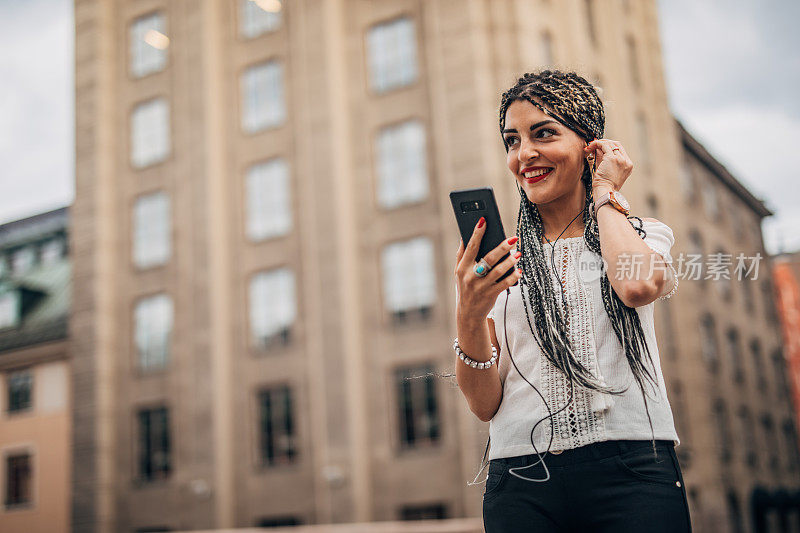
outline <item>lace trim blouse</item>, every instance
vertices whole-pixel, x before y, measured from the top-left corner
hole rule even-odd
[[[490,422],[490,459],[530,454],[547,450],[552,429],[553,439],[550,451],[569,449],[600,441],[621,439],[651,440],[651,432],[642,396],[602,302],[600,283],[602,259],[586,246],[583,235],[542,244],[548,263],[556,265],[556,272],[549,270],[555,294],[563,292],[566,300],[568,335],[577,357],[600,381],[617,389],[630,386],[622,396],[612,396],[574,386],[572,402],[564,409],[570,394],[569,381],[542,354],[527,321],[521,294],[522,282],[511,288],[510,297],[505,291],[499,295],[488,317],[494,320],[495,331],[500,347],[498,369],[503,386],[503,397],[498,410]],[[654,302],[636,308],[655,367],[650,369],[658,383],[657,390],[645,379],[645,386],[655,439],[671,440],[679,445],[661,369],[653,322]],[[645,243],[672,268],[670,249],[674,242],[672,230],[664,223],[644,220],[643,228],[646,232]],[[551,412],[561,411],[550,418],[539,394],[520,376],[509,357],[509,347],[516,366],[546,399]],[[536,451],[531,443],[531,429],[543,417],[533,433]],[[660,299],[670,297],[674,290]],[[533,316],[529,303],[528,314]]]

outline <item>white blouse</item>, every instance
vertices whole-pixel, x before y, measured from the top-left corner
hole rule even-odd
[[[510,296],[504,291],[498,297],[488,317],[493,319],[500,350],[498,369],[503,386],[503,397],[498,410],[490,422],[490,459],[546,452],[553,431],[551,451],[575,448],[599,441],[623,439],[651,440],[651,432],[641,391],[633,376],[621,345],[614,332],[602,301],[600,284],[601,258],[587,247],[583,236],[560,239],[555,243],[554,262],[564,285],[568,309],[568,334],[578,360],[604,383],[618,389],[630,385],[622,396],[611,396],[575,386],[570,406],[538,424],[533,435],[537,450],[531,444],[531,429],[539,420],[549,416],[542,397],[522,378],[509,357],[509,348],[516,366],[544,397],[553,413],[564,407],[569,397],[570,389],[568,380],[541,352],[528,323],[521,298],[522,282],[511,288]],[[651,372],[657,378],[658,390],[654,392],[652,383],[645,378],[644,382],[655,439],[672,440],[676,446],[680,444],[675,428],[662,374],[653,321],[654,302],[636,308],[655,367]],[[673,230],[663,223],[643,220],[644,242],[671,266],[670,249],[674,242]],[[560,283],[551,268],[551,279],[556,296],[562,292]],[[543,247],[548,265],[554,246],[546,242]],[[529,302],[528,311],[534,329],[533,312]],[[649,364],[644,354],[643,364]]]

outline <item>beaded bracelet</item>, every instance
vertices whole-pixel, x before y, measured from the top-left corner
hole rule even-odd
[[[489,361],[481,362],[476,361],[468,357],[461,349],[458,343],[458,339],[457,336],[454,340],[453,348],[456,352],[458,356],[464,363],[473,368],[482,369],[489,369],[497,360],[497,348],[492,344],[492,356]]]

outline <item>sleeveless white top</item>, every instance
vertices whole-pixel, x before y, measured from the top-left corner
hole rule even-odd
[[[643,398],[602,302],[600,283],[601,258],[587,247],[583,236],[557,240],[554,257],[556,268],[564,283],[569,316],[568,333],[577,358],[600,380],[617,390],[630,385],[624,395],[616,396],[589,391],[575,385],[570,406],[538,424],[533,435],[536,451],[531,443],[531,429],[540,419],[548,417],[548,411],[538,393],[522,378],[509,357],[509,348],[517,367],[544,397],[553,413],[565,406],[570,394],[569,381],[542,353],[527,322],[521,296],[522,282],[511,288],[510,297],[505,291],[499,295],[488,317],[494,320],[496,337],[501,348],[498,363],[498,370],[503,386],[503,397],[498,410],[490,422],[490,459],[546,452],[553,431],[551,451],[570,449],[605,440],[651,440],[651,433]],[[655,367],[649,369],[658,382],[657,392],[645,377],[644,387],[648,397],[647,403],[656,440],[672,440],[676,446],[680,444],[675,428],[661,369],[654,327],[652,303],[636,308]],[[644,220],[643,225],[646,235],[644,242],[671,266],[670,249],[675,241],[672,230],[666,224]],[[562,292],[561,285],[550,267],[550,271],[555,296]],[[543,247],[548,265],[554,246],[546,242]],[[534,329],[533,311],[528,301],[528,312]],[[504,329],[504,312],[507,297],[508,301]],[[649,366],[645,353],[642,363]]]

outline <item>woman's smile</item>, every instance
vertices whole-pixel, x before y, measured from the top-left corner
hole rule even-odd
[[[522,174],[527,183],[535,183],[546,179],[550,175],[554,168],[550,167],[528,167],[523,170]]]

